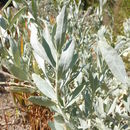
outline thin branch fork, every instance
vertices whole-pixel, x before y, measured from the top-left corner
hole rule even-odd
[[[27,85],[21,82],[17,83],[11,82],[0,82],[0,85],[11,86],[15,86],[28,87],[33,88],[32,85]]]
[[[0,70],[0,74],[1,74],[6,78],[11,78],[15,79],[17,78],[12,75],[6,72]]]

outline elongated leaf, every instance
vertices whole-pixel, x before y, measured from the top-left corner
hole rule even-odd
[[[83,130],[89,129],[88,128],[88,126],[87,121],[80,118],[79,119],[80,125],[81,126],[77,127]]]
[[[46,75],[45,67],[45,63],[44,59],[43,59],[35,52],[33,52],[35,58],[38,64],[39,68],[41,68],[45,75]]]
[[[63,6],[63,7],[59,15],[58,15],[56,20],[57,24],[56,33],[55,37],[57,49],[60,53],[61,51],[61,49],[63,45],[65,40],[65,36],[67,23],[67,15],[66,6]]]
[[[49,122],[49,126],[50,126],[52,130],[67,130],[65,128],[65,124],[60,123],[55,120],[53,121],[55,122]]]
[[[8,62],[7,64],[6,62],[6,65],[9,71],[16,77],[22,80],[27,80],[28,79],[28,75],[25,70],[22,69],[18,67],[13,64]]]
[[[79,85],[71,94],[71,99],[67,105],[66,108],[73,104],[77,99],[77,98],[81,93],[84,89],[86,87],[83,85]]]
[[[36,26],[37,25],[35,25],[32,23],[31,22],[30,28],[31,32],[31,36],[30,39],[31,45],[35,52],[44,60],[46,60],[49,64],[53,66],[52,62],[55,62],[53,61],[51,62],[47,55],[45,50],[42,45],[42,44],[39,43],[37,33],[38,32]],[[50,51],[50,48],[49,49]]]
[[[56,61],[56,50],[54,46],[54,42],[53,44],[52,39],[49,32],[48,26],[46,22],[47,21],[44,22],[45,26],[43,33],[43,36],[49,46],[54,60]]]
[[[48,44],[44,38],[42,36],[42,46],[43,46],[46,53],[51,63],[55,68],[56,65],[55,60],[54,59],[50,48]]]
[[[90,85],[93,92],[95,92],[97,88],[98,88],[100,83],[96,75],[95,77],[94,74],[93,75],[92,70],[88,70],[89,76]]]
[[[11,21],[11,25],[9,26],[12,26],[21,15],[26,9],[26,7],[24,7],[20,9],[14,16]]]
[[[75,45],[75,41],[74,39],[66,50],[62,52],[59,62],[59,77],[63,76],[69,68],[72,62],[73,58],[74,51]]]
[[[106,113],[104,111],[104,100],[100,97],[96,99],[97,101],[95,105],[94,103],[94,107],[96,114],[99,116],[97,117],[104,118],[106,117]]]
[[[13,0],[8,0],[8,1],[4,6],[2,9],[3,10],[9,6],[9,5],[12,1]]]
[[[85,94],[84,93],[85,105],[85,112],[87,116],[88,116],[88,115],[90,111],[91,109],[92,111],[92,105],[91,101],[92,103],[90,95],[87,90]]]
[[[117,53],[115,49],[114,49],[107,43],[105,39],[103,41],[103,39],[98,42],[98,47],[99,47],[103,57],[104,57],[104,58],[106,62],[109,67],[109,68],[115,77],[121,81],[123,83],[127,83],[127,75],[126,73],[124,64],[121,58]]]
[[[98,130],[111,130],[111,129],[107,127],[109,126],[106,126],[102,120],[98,118],[95,119],[96,123],[96,128],[97,126]]]
[[[18,66],[20,66],[20,52],[18,46],[15,41],[11,38],[8,40],[10,41],[10,45],[13,56],[15,64]]]
[[[51,38],[52,38],[52,42],[56,41],[55,40],[56,29],[57,25],[55,24],[52,29]],[[55,47],[55,44],[54,45]]]
[[[7,21],[0,15],[0,25],[5,31],[7,29],[8,25]]]
[[[73,67],[76,63],[78,58],[78,54],[74,54],[71,62],[69,67],[72,68],[73,68]]]
[[[40,77],[40,76],[36,74],[32,74],[32,79],[33,77],[34,82],[39,90],[46,96],[49,98],[53,99],[51,100],[56,100],[56,96],[54,90],[47,82],[48,81],[46,81]]]
[[[31,96],[30,98],[29,96],[29,101],[30,101],[35,104],[42,106],[44,106],[48,107],[56,105],[54,102],[42,96]]]
[[[37,11],[38,13],[37,8],[37,2],[36,4],[37,1],[36,0],[32,0],[32,9],[34,18],[37,19]]]
[[[113,114],[117,104],[116,103],[118,98],[115,98],[107,114],[108,115],[112,113]]]
[[[10,89],[12,92],[19,93],[29,93],[33,94],[36,90],[32,88],[26,87],[13,87]]]
[[[65,123],[64,119],[61,115],[57,114],[58,115],[54,115],[56,116],[54,117],[57,122],[63,124]]]

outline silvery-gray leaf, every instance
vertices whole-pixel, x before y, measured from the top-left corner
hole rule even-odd
[[[99,40],[105,40],[104,33],[105,35],[106,30],[105,26],[102,26],[98,32],[98,36]]]
[[[59,62],[59,67],[63,69],[62,70],[64,73],[67,69],[68,70],[69,67],[71,63],[73,57],[75,45],[75,40],[72,40],[71,44],[69,46],[66,50],[62,52]]]
[[[115,77],[121,81],[123,83],[127,83],[127,78],[128,80],[124,64],[121,58],[117,53],[115,49],[114,49],[109,45],[105,39],[103,40],[104,39],[98,41],[98,46],[102,54],[102,55],[106,62],[109,68]]]
[[[110,129],[104,124],[103,120],[96,118],[95,122],[96,120],[96,125],[99,130],[112,130]]]
[[[28,100],[37,105],[49,107],[57,105],[54,103],[54,102],[45,97],[41,96],[30,96],[28,99]]]
[[[64,43],[66,30],[67,22],[67,15],[66,6],[63,6],[62,10],[61,11],[57,17],[56,21],[57,23],[56,33],[55,38],[57,49],[59,51],[61,51],[61,49]]]
[[[18,44],[16,43],[14,39],[10,38],[9,39],[11,52],[13,56],[14,62],[16,65],[20,67],[21,63],[20,62],[20,52],[18,48]]]
[[[116,44],[115,48],[117,51],[122,47],[125,45],[126,41],[125,40],[121,40],[118,44]]]
[[[56,61],[54,60],[52,52],[50,47],[46,40],[45,41],[44,37],[42,37],[42,45],[44,49],[49,60],[53,66],[54,68],[56,65]]]
[[[49,31],[48,26],[46,22],[47,21],[44,21],[45,27],[43,32],[43,36],[46,41],[48,44],[52,53],[52,55],[55,61],[56,61],[56,50],[52,41]]]
[[[55,100],[56,102],[56,95],[53,88],[51,87],[47,81],[43,79],[38,75],[34,73],[33,75],[32,73],[32,77],[34,81],[34,82],[39,90],[46,96],[50,98],[54,101]]]
[[[39,56],[34,50],[33,52],[34,56],[38,64],[39,68],[41,68],[45,75],[46,75],[45,67],[45,63],[44,59]]]
[[[71,98],[67,105],[66,104],[66,108],[72,105],[78,98],[80,94],[81,94],[85,87],[84,85],[80,85],[76,88],[75,89],[71,94],[70,97]]]
[[[115,98],[107,114],[108,115],[114,112],[114,111],[116,107],[116,103],[118,98]]]
[[[84,130],[88,129],[88,127],[89,129],[91,125],[90,124],[90,120],[84,120],[80,118],[79,117],[80,125],[78,128]]]
[[[65,130],[65,124],[60,123],[55,120],[53,121],[55,122],[49,122],[49,126],[50,126],[52,130]]]
[[[106,116],[106,113],[104,111],[104,106],[103,108],[104,101],[100,96],[97,100],[96,98],[97,101],[95,105],[94,106],[96,114],[97,112],[98,117],[103,118],[107,117]]]
[[[74,82],[76,87],[79,85],[81,85],[83,78],[83,73],[81,71],[76,78],[75,77]]]
[[[52,65],[52,64],[47,55],[44,48],[43,48],[42,44],[39,43],[37,33],[38,32],[35,24],[31,23],[30,27],[31,33],[31,35],[30,39],[31,45],[34,50],[41,58],[45,60],[50,64]]]

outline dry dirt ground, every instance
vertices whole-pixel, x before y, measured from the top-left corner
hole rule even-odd
[[[0,130],[28,130],[30,129],[28,123],[24,121],[24,117],[22,117],[22,116],[19,110],[18,110],[13,102],[13,99],[11,95],[7,90],[6,92],[3,88],[2,90],[0,85]]]

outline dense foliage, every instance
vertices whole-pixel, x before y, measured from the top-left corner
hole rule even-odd
[[[81,9],[82,5],[81,1],[69,0],[57,2],[58,0],[51,4],[50,3],[51,8],[54,12],[50,15],[46,16],[40,12],[41,1],[30,0],[23,0],[22,2],[19,0],[14,0],[13,4],[16,9],[7,8],[0,17],[0,50],[1,70],[3,66],[7,68],[10,73],[13,77],[10,82],[11,89],[10,90],[14,95],[14,102],[24,109],[29,110],[31,105],[35,105],[47,107],[54,115],[52,113],[54,119],[48,119],[48,125],[53,130],[130,130],[130,82],[126,72],[122,57],[130,52],[130,19],[126,19],[123,24],[123,31],[122,35],[113,36],[113,32],[111,27],[107,27],[103,25],[104,8],[107,3],[107,0],[99,0],[95,7],[89,6],[86,11]],[[10,0],[7,4],[10,4]]]

